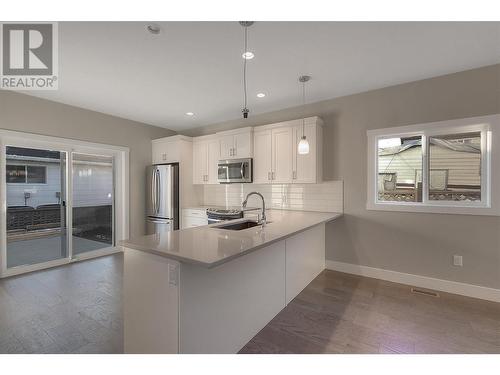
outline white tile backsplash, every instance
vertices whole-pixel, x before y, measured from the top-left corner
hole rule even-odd
[[[263,184],[232,184],[210,185],[203,185],[203,205],[230,206],[240,206],[245,197],[249,192],[254,191],[260,192],[264,197],[267,207],[272,208],[298,210],[332,212],[343,212],[343,181],[328,181],[317,184],[275,184],[271,185]],[[248,204],[250,206],[259,206],[257,198],[251,197]]]

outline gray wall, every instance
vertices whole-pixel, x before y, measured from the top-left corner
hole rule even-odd
[[[207,134],[218,130],[257,125],[315,115],[321,116],[325,120],[324,139],[324,180],[344,179],[345,214],[342,219],[329,224],[327,228],[327,259],[468,283],[500,289],[500,217],[367,211],[365,207],[367,186],[366,175],[367,143],[366,130],[428,122],[500,113],[500,64],[386,88],[261,115],[252,116],[248,119],[222,123],[185,133],[189,135]],[[452,254],[463,254],[464,268],[452,266]],[[498,169],[497,161],[493,161],[494,174]]]
[[[176,134],[172,131],[71,106],[8,91],[0,90],[0,128],[5,129],[80,140],[129,147],[130,151],[130,236],[139,235],[145,233],[145,167],[151,163],[151,139],[158,138]]]

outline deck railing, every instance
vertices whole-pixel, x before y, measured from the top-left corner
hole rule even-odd
[[[472,202],[481,200],[481,192],[478,190],[429,190],[429,200],[438,201],[465,201]],[[416,202],[421,201],[421,192],[417,189],[397,189],[390,191],[382,191],[378,193],[378,197],[379,201],[388,201],[411,202]]]

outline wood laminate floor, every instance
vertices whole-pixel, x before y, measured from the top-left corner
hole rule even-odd
[[[500,353],[500,304],[443,293],[437,298],[411,293],[409,286],[325,270],[301,293],[242,349],[240,353]],[[122,276],[123,256],[119,254],[16,277],[0,280],[0,353],[123,353],[122,288]]]
[[[411,293],[410,286],[325,270],[239,352],[244,353],[422,353],[426,354],[443,353],[500,353],[500,303],[491,302],[444,293],[440,293],[439,298]]]
[[[69,265],[0,280],[0,353],[123,353],[123,343],[122,298],[121,299],[123,258],[122,253]]]

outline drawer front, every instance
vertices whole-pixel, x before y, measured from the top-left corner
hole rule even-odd
[[[182,215],[188,217],[194,217],[203,218],[207,218],[206,210],[202,209],[183,209],[182,211]]]
[[[208,221],[206,218],[188,217],[184,216],[182,221],[183,223],[183,228],[188,228],[201,226],[208,225]]]

